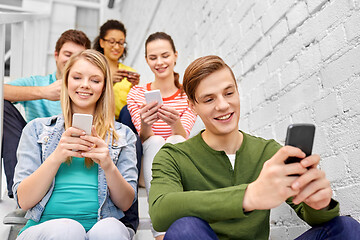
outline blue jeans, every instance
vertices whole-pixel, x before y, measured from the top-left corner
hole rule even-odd
[[[2,141],[1,156],[4,162],[4,167],[7,183],[8,196],[13,199],[12,187],[15,167],[17,163],[16,151],[18,146],[22,131],[26,124],[26,122],[20,113],[17,109],[10,101],[4,100],[3,125],[3,132]]]
[[[350,217],[340,216],[341,217],[336,217],[330,221],[320,225],[312,228],[297,238],[295,240],[319,240],[323,239],[332,240],[340,240],[344,239],[349,240],[353,240],[360,239],[360,224],[355,220]],[[184,217],[175,221],[170,227],[167,231],[165,235],[164,240],[184,240],[188,239],[197,240],[216,240],[218,239],[215,233],[207,222],[199,218],[195,217]]]

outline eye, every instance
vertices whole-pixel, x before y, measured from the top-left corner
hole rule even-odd
[[[78,80],[82,78],[78,76],[73,76],[74,81],[75,80]]]
[[[206,103],[211,103],[213,100],[213,98],[206,98],[206,100],[205,98],[203,102]]]
[[[110,39],[109,42],[111,44],[115,44],[116,41],[114,39]]]
[[[234,93],[235,92],[232,91],[228,92],[224,95],[229,96],[230,96],[234,94]]]
[[[169,55],[165,55],[162,57],[167,58],[169,57]]]
[[[91,81],[95,83],[100,83],[100,80],[96,79],[92,79]]]
[[[156,57],[150,57],[149,59],[153,61],[154,60],[156,60]]]

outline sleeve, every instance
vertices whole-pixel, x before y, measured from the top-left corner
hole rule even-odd
[[[31,76],[31,77],[26,78],[22,78],[16,79],[8,83],[7,84],[15,86],[35,86],[35,82],[36,80],[35,78]]]
[[[19,143],[17,153],[17,158],[18,162],[15,168],[14,179],[13,187],[12,187],[15,199],[18,204],[17,191],[18,187],[21,182],[26,178],[32,174],[35,170],[39,168],[42,163],[41,156],[42,155],[41,144],[39,143],[34,122],[32,121],[26,125],[23,130]]]
[[[137,188],[138,170],[136,166],[136,160],[137,162],[135,145],[136,141],[136,137],[134,133],[133,133],[131,129],[124,125],[121,127],[126,129],[126,142],[125,146],[121,149],[116,166],[126,181],[131,185],[135,192],[135,198],[136,200]]]
[[[180,118],[180,120],[187,134],[187,138],[190,134],[190,130],[191,131],[193,127],[197,116],[192,112],[189,106],[181,113]]]
[[[175,220],[187,216],[193,216],[201,218],[210,223],[235,218],[244,218],[250,215],[243,212],[242,205],[244,194],[248,184],[243,184],[214,190],[202,191],[184,191],[181,181],[181,174],[173,156],[168,149],[169,145],[165,145],[158,153],[154,159],[152,170],[152,179],[149,197],[149,211],[154,229],[158,231],[166,231]]]
[[[312,208],[304,203],[299,203],[301,204],[296,205],[292,203],[292,198],[289,198],[286,202],[294,209],[297,215],[311,226],[313,226],[327,222],[334,218],[334,217],[339,216],[339,203],[336,201],[332,199],[327,210],[316,210]]]
[[[139,97],[137,97],[140,93],[139,89],[137,86],[133,86],[135,87],[132,87],[128,95],[127,99],[127,103],[128,109],[130,113],[132,121],[138,133],[139,135],[140,133],[141,127],[140,108],[141,106],[137,99]]]

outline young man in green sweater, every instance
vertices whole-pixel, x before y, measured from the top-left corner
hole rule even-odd
[[[275,208],[285,201],[295,210],[298,216],[314,227],[302,235],[298,239],[314,239],[318,236],[325,238],[334,236],[338,239],[353,239],[360,235],[359,224],[351,217],[339,217],[339,204],[332,198],[332,190],[324,172],[317,168],[320,158],[317,154],[308,157],[298,148],[287,146],[283,147],[273,140],[267,140],[249,135],[237,129],[240,115],[240,102],[236,81],[231,69],[218,56],[208,56],[197,59],[189,65],[184,74],[183,86],[188,98],[191,109],[199,115],[205,124],[205,130],[185,142],[174,145],[166,144],[157,154],[153,163],[151,188],[149,198],[150,214],[154,228],[158,231],[167,231],[164,240],[191,239],[268,239],[270,209]],[[304,158],[300,163],[287,164],[283,162],[289,157]]]

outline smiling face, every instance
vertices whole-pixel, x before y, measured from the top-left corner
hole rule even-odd
[[[174,68],[177,58],[177,52],[174,52],[171,45],[169,41],[161,39],[157,39],[148,43],[146,47],[146,60],[151,70],[155,75],[155,77],[159,79],[168,78],[169,76],[173,76]]]
[[[57,79],[62,78],[64,67],[71,56],[75,54],[84,50],[85,50],[85,47],[81,45],[79,45],[73,42],[69,41],[65,43],[64,43],[61,48],[59,52],[55,52],[54,54],[57,68]]]
[[[96,105],[97,102],[103,92],[105,82],[103,72],[97,67],[88,61],[83,58],[79,58],[73,65],[70,70],[68,78],[68,94],[71,100],[71,108],[74,113],[81,113],[94,114]]]
[[[100,39],[100,45],[103,49],[104,50],[104,54],[109,61],[118,61],[123,54],[124,52],[124,46],[117,43],[125,43],[126,39],[125,40],[125,35],[122,31],[114,29],[110,30],[108,30],[104,38],[105,39]],[[119,42],[114,44],[116,45],[112,45],[111,42]]]
[[[229,69],[225,67],[211,74],[202,80],[197,87],[195,93],[195,98],[197,102],[193,101],[189,101],[189,105],[192,110],[198,114],[204,123],[206,128],[205,131],[207,134],[220,136],[229,135],[238,131],[238,124],[240,116],[240,102],[238,90],[236,86],[234,78]]]

